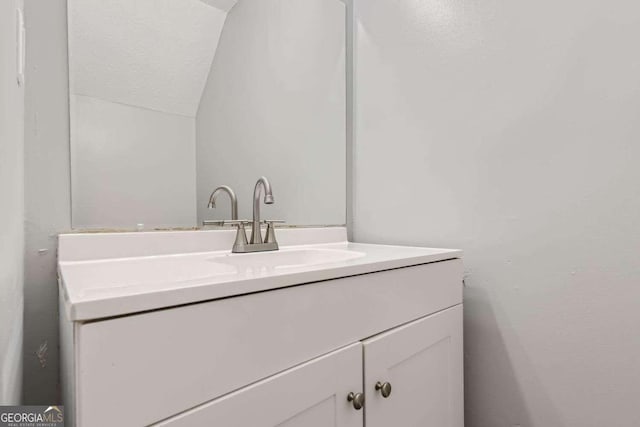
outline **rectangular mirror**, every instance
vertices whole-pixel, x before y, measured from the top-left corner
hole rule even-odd
[[[207,209],[210,192],[219,185],[229,185],[237,193],[240,219],[251,219],[253,187],[260,176],[269,177],[276,203],[262,207],[262,218],[285,220],[289,225],[341,225],[346,223],[346,12],[343,0],[68,0],[72,192],[72,220],[74,228],[143,229],[197,227],[205,220],[230,219],[230,202],[226,196],[218,198],[217,209]]]

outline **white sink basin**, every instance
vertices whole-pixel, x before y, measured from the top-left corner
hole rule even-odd
[[[277,236],[281,245],[280,251],[245,254],[230,254],[236,234],[234,230],[77,234],[66,234],[59,237],[59,267],[61,291],[69,319],[75,321],[87,321],[200,302],[297,285],[440,261],[460,257],[461,251],[429,248],[420,248],[352,243],[346,241],[346,229],[341,227],[280,229]]]
[[[227,254],[213,257],[208,259],[209,261],[226,266],[233,266],[240,270],[261,270],[265,269],[270,270],[290,269],[342,262],[357,258],[364,257],[366,253],[350,250],[311,248],[301,248],[299,249],[283,249],[278,251],[243,254]]]

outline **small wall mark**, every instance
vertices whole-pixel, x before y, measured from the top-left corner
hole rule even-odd
[[[40,345],[38,349],[35,353],[37,357],[42,368],[46,368],[47,362],[48,342],[46,341]]]

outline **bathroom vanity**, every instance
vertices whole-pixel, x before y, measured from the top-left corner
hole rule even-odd
[[[60,299],[64,402],[69,426],[260,426],[343,427],[412,426],[463,427],[462,266],[461,251],[348,243],[344,227],[326,228],[278,229],[281,250],[256,254],[230,254],[235,235],[233,230],[61,235],[59,245]]]
[[[320,427],[463,426],[462,321],[462,266],[461,251],[349,243],[344,225],[349,205],[349,140],[353,129],[349,82],[353,79],[355,15],[352,2],[340,0],[247,0],[158,2],[137,0],[68,0],[70,146],[72,227],[77,230],[141,230],[127,233],[78,233],[59,236],[59,282],[63,392],[67,425],[84,427],[119,426]],[[195,228],[214,224],[234,227],[204,231]],[[187,231],[142,232],[154,228],[193,230]],[[296,228],[276,227],[277,218]]]

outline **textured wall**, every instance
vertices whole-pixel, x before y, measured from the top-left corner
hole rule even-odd
[[[26,233],[25,264],[25,318],[24,365],[24,398],[26,403],[37,404],[59,403],[59,377],[56,261],[57,233],[70,230],[69,141],[68,77],[66,12],[66,0],[25,0],[27,27],[27,77],[25,108],[25,225]]]
[[[210,193],[217,185],[231,185],[238,194],[240,217],[250,219],[254,184],[261,175],[267,176],[273,185],[276,203],[263,209],[263,218],[284,219],[291,224],[345,224],[346,129],[345,116],[345,5],[339,0],[240,0],[228,15],[202,98],[196,124],[197,155],[198,219],[229,218],[228,200],[221,198],[218,210],[207,210],[207,201]]]
[[[640,334],[638,249],[640,245],[640,168],[636,165],[640,154],[640,56],[637,45],[640,38],[640,5],[634,1],[583,0],[520,2],[437,0],[357,0],[356,103],[353,216],[355,241],[360,241],[463,248],[467,272],[465,294],[466,426],[472,427],[622,427],[640,424]]]
[[[24,88],[17,85],[16,66],[16,9],[24,7],[21,0],[3,0],[0,5],[0,207],[0,405],[16,404],[20,402],[22,381],[23,303],[23,262],[24,232],[23,223],[24,201],[23,159],[24,147]]]

